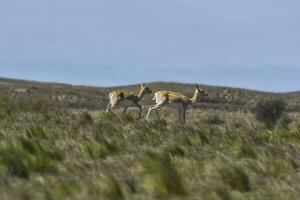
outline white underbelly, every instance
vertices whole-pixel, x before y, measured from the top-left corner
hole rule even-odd
[[[136,105],[134,104],[133,101],[128,100],[124,100],[120,102],[119,106],[124,107],[132,107]]]

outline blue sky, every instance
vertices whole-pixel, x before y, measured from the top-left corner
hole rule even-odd
[[[271,91],[289,91],[300,90],[300,32],[300,0],[253,0],[249,1],[235,0],[125,0],[0,0],[0,76],[33,80],[104,86],[129,84],[146,81],[165,81],[196,82],[205,84],[230,86]]]

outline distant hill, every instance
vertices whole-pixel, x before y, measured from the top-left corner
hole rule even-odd
[[[139,85],[132,85],[116,87],[106,87],[78,86],[66,84],[50,83],[0,78],[0,91],[8,93],[11,98],[24,98],[34,96],[38,96],[62,103],[72,108],[97,109],[104,109],[108,102],[107,97],[110,90],[117,89],[124,89],[132,92],[137,93],[139,89]],[[277,93],[263,92],[237,88],[223,87],[202,85],[198,85],[209,93],[208,97],[203,98],[202,102],[193,107],[212,107],[218,109],[247,109],[253,107],[260,98],[275,97],[284,99],[288,105],[288,109],[292,111],[300,111],[300,92],[282,93]],[[188,96],[192,96],[194,89],[194,85],[192,84],[165,82],[155,82],[150,84],[150,87],[154,92],[160,90],[171,90],[180,92]],[[143,101],[144,104],[148,105],[152,104],[151,96],[147,96]]]

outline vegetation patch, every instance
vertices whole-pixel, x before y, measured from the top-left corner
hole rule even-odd
[[[29,138],[34,138],[45,139],[49,139],[49,136],[48,129],[44,127],[40,126],[32,126],[26,130],[26,136]]]
[[[165,151],[171,155],[174,156],[178,156],[183,157],[185,154],[184,149],[181,147],[177,145],[170,145],[172,146],[168,146]]]
[[[104,158],[109,155],[116,152],[117,150],[116,146],[106,141],[88,141],[88,140],[81,143],[81,149],[84,153],[88,155],[89,158],[94,159],[99,159]]]
[[[36,142],[23,138],[19,138],[5,145],[0,148],[0,153],[1,163],[6,167],[7,171],[10,175],[17,176],[23,178],[29,178],[32,173],[57,173],[57,161],[61,161],[63,158],[62,152],[49,150],[45,148],[40,144]]]
[[[249,158],[256,159],[258,155],[257,154],[256,150],[253,148],[253,144],[252,146],[244,142],[240,142],[242,143],[237,143],[236,152],[238,157],[245,157]]]
[[[148,121],[144,119],[137,120],[137,109],[129,109],[127,114],[122,114],[122,109],[117,109],[110,113],[105,113],[108,89],[25,82],[21,81],[6,85],[0,84],[0,199],[133,199],[274,199],[297,199],[300,195],[298,188],[300,160],[300,113],[299,94],[273,94],[224,88],[204,87],[210,95],[200,103],[190,107],[187,112],[187,120],[185,124],[177,122],[176,112],[165,107],[159,111],[161,119]],[[193,85],[158,83],[150,85],[153,91],[171,89],[192,96],[187,91],[193,92]],[[148,96],[141,102],[144,118],[148,106],[154,104]],[[125,89],[135,92],[136,86],[131,86]],[[283,99],[284,105],[277,99]]]
[[[274,127],[275,124],[282,115],[285,110],[286,104],[282,99],[263,99],[259,101],[258,102],[255,109],[256,115],[257,120],[264,122],[267,128],[268,127],[269,128]]]
[[[247,174],[242,167],[234,165],[229,165],[218,169],[218,172],[222,179],[225,184],[230,186],[232,190],[236,190],[242,192],[247,192],[251,190],[251,187],[249,178]]]
[[[108,199],[115,200],[120,200],[124,199],[124,196],[120,185],[116,178],[111,175],[103,178],[99,185],[100,191],[101,196],[102,196]]]
[[[182,196],[188,194],[186,186],[183,182],[182,178],[175,168],[171,163],[168,156],[160,156],[150,152],[146,152],[141,157],[141,162],[143,169],[144,176],[143,180],[145,189],[155,195],[162,196],[177,195]]]

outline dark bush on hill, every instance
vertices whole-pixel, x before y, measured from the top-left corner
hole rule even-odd
[[[256,119],[263,122],[269,127],[273,127],[276,122],[280,119],[282,115],[285,110],[286,104],[282,99],[261,99],[256,105],[255,111],[256,115]]]

